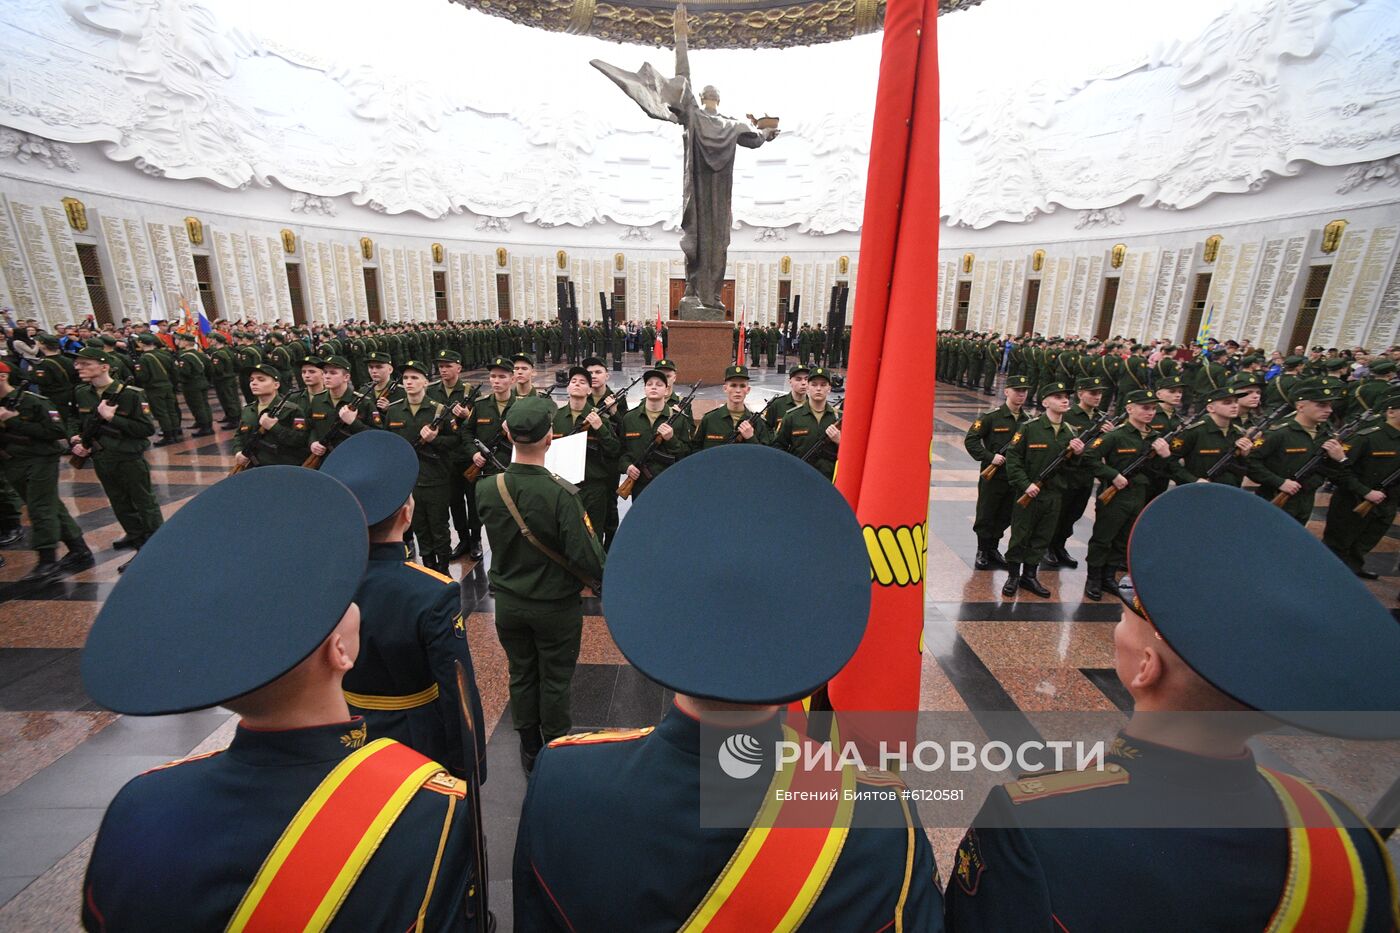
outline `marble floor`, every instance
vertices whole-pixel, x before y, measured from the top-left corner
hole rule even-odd
[[[109,547],[121,533],[93,473],[61,466],[62,493],[97,555],[97,567],[36,587],[18,583],[35,561],[21,543],[5,552],[0,576],[0,815],[0,901],[0,930],[76,930],[80,880],[104,807],[124,781],[153,765],[225,745],[234,728],[231,714],[221,710],[150,719],[116,716],[97,708],[83,692],[78,671],[79,648],[126,555]],[[1111,630],[1119,615],[1116,601],[1082,602],[1083,562],[1091,515],[1082,519],[1069,546],[1081,568],[1042,574],[1052,598],[1001,599],[1002,571],[974,572],[972,526],[978,467],[963,450],[962,436],[977,413],[992,407],[985,396],[939,384],[936,407],[921,708],[1023,718],[1047,711],[1123,711],[1131,702],[1112,672]],[[506,713],[506,664],[492,624],[493,604],[485,587],[489,551],[481,564],[455,563],[489,732],[490,779],[483,789],[493,908],[504,930],[510,929],[509,872],[517,814],[526,787]],[[627,665],[608,635],[596,598],[585,602],[585,632],[574,692],[574,721],[579,728],[638,726],[658,722],[671,697]],[[214,438],[193,439],[150,453],[156,494],[167,515],[225,475],[231,460],[229,431]],[[1395,760],[1357,765],[1312,760],[1284,737],[1258,748],[1261,759],[1326,780],[1366,810],[1400,770]],[[1369,563],[1383,578],[1372,587],[1388,606],[1395,603],[1400,536],[1393,529]],[[929,829],[944,877],[961,828]],[[786,378],[770,370],[755,373],[755,393],[783,390]],[[719,388],[701,390],[698,414],[719,403]],[[641,371],[640,356],[630,354],[625,380]]]

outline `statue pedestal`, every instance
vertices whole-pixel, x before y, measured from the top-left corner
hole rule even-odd
[[[688,386],[699,380],[704,385],[722,384],[725,369],[732,363],[733,325],[725,321],[672,320],[668,322],[668,355],[677,365],[677,392],[683,396],[682,385]]]

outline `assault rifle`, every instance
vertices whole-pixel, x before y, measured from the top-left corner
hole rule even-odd
[[[1377,416],[1377,412],[1367,411],[1358,415],[1344,424],[1323,441],[1334,439],[1339,442],[1344,441],[1363,427],[1365,422]],[[1319,446],[1310,459],[1289,478],[1300,484],[1304,479],[1318,468],[1327,455],[1323,447]],[[1292,495],[1279,491],[1271,501],[1275,506],[1283,507],[1291,500]]]
[[[83,469],[92,453],[98,436],[106,423],[95,409],[89,416],[79,437],[79,445],[88,451],[86,455],[70,454],[69,464],[75,469]],[[115,380],[99,395],[98,406],[106,401],[114,401],[116,397],[114,391],[120,387]],[[22,384],[21,389],[2,402],[0,406],[12,408],[11,400],[17,400],[27,383]]]
[[[1086,449],[1097,437],[1114,428],[1111,416],[1105,411],[1078,437],[1084,444]],[[1035,485],[1040,486],[1060,468],[1070,455],[1070,450],[1066,446],[1041,472],[1035,481]],[[1034,497],[1024,494],[1017,499],[1017,506],[1027,507]]]
[[[651,440],[635,464],[644,477],[650,479],[650,472],[646,466],[647,461],[656,453],[659,446],[660,438],[659,434],[654,434]],[[677,418],[684,414],[689,404],[699,389],[701,382],[697,381],[692,387],[688,394],[675,408],[665,424],[672,427]],[[635,481],[629,477],[617,488],[617,495],[623,498],[627,498],[631,496]]]
[[[327,449],[328,453],[323,455],[312,454],[303,462],[302,466],[314,470],[319,469],[330,450],[348,437],[348,427],[344,422],[338,421],[320,442]],[[359,405],[374,388],[371,383],[351,397],[348,402],[343,402],[336,407],[336,415],[345,408],[357,409]]]
[[[812,445],[802,457],[801,462],[806,463],[810,463],[816,455],[817,451],[823,449],[832,443],[829,437],[824,432],[818,443]],[[837,420],[833,426],[839,429],[844,419],[839,415]]]
[[[504,472],[506,468],[499,460],[496,455],[495,450],[504,434],[503,432],[497,436],[493,445],[489,447],[482,441],[474,438],[473,442],[478,451],[500,472]],[[466,479],[473,481],[479,477],[482,469],[473,464],[463,473]]]
[[[252,436],[242,452],[245,459],[242,463],[236,463],[229,472],[230,476],[238,474],[251,467],[256,466],[258,462],[254,452],[262,446],[268,430],[259,426],[258,431]],[[264,413],[275,419],[279,419],[282,411],[289,403],[289,396],[283,396],[274,408],[265,411]]]
[[[983,469],[979,475],[984,479],[990,479],[994,477],[1001,465],[992,463]],[[1012,444],[1015,438],[1014,432],[1012,439],[1007,441],[995,454],[1003,457]],[[1018,422],[1014,431],[1018,432],[1022,422]]]
[[[1245,440],[1253,441],[1273,423],[1282,417],[1292,407],[1292,403],[1285,401],[1248,430],[1243,436]],[[1205,479],[1212,479],[1232,464],[1238,455],[1236,449],[1230,448],[1206,471]]]
[[[1388,496],[1392,488],[1398,483],[1400,483],[1400,469],[1399,468],[1384,479],[1378,488]],[[1354,513],[1363,516],[1368,515],[1375,508],[1376,504],[1368,500],[1362,500],[1353,510]]]
[[[1157,438],[1148,439],[1147,448],[1125,468],[1118,473],[1125,478],[1130,478],[1156,455],[1151,445]],[[1184,421],[1175,428],[1159,437],[1164,441],[1170,446],[1171,441],[1181,434],[1201,423],[1207,415],[1203,413],[1188,422]],[[1115,485],[1107,484],[1098,497],[1098,501],[1104,504],[1111,502],[1116,496],[1119,490]]]
[[[17,411],[23,394],[30,389],[32,382],[28,379],[23,379],[15,389],[0,403],[0,407],[12,411]],[[0,459],[10,459],[11,455],[5,450],[3,445],[11,436],[8,431],[0,435]]]
[[[453,422],[453,427],[456,427],[457,418],[453,414],[452,409],[456,403],[449,402],[440,405],[433,420],[428,427],[435,431],[441,431],[449,421]],[[478,385],[473,387],[470,393],[460,404],[469,408],[473,405],[480,393],[482,387]],[[420,436],[413,443],[414,451],[420,451],[426,444]]]

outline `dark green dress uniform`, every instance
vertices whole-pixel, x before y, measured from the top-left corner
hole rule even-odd
[[[632,494],[634,501],[654,479],[688,453],[694,430],[690,418],[682,412],[671,423],[674,434],[670,440],[657,444],[644,463],[640,462],[661,424],[668,422],[674,413],[674,404],[668,400],[660,412],[654,415],[647,411],[645,402],[630,410],[623,416],[620,427],[622,450],[619,459],[619,470],[624,473],[628,466],[636,465],[643,475],[633,483]]]
[[[61,539],[73,553],[88,552],[81,531],[60,499],[58,489],[58,460],[63,450],[61,442],[68,437],[64,420],[56,406],[41,396],[26,391],[14,399],[17,389],[12,388],[9,394],[0,399],[0,407],[13,408],[18,415],[0,423],[0,450],[5,455],[0,461],[0,471],[26,505],[31,525],[30,546],[41,554],[41,564],[54,560],[53,552]]]
[[[452,549],[449,525],[449,503],[450,477],[461,441],[449,418],[433,441],[424,443],[420,438],[421,429],[430,425],[442,409],[442,404],[425,397],[421,404],[415,407],[406,398],[390,405],[383,415],[384,428],[402,436],[416,447],[419,459],[419,475],[414,490],[415,507],[412,523],[420,554],[425,562],[439,570],[445,568]]]
[[[235,423],[239,420],[242,404],[240,400],[237,357],[233,349],[220,342],[216,342],[210,355],[212,380],[225,422]]]
[[[818,416],[809,399],[807,403],[788,412],[782,419],[772,440],[773,447],[803,458],[829,480],[834,478],[840,443],[831,441],[826,432],[829,427],[837,425],[841,415],[829,402]]]
[[[1387,534],[1397,513],[1396,486],[1384,490],[1383,483],[1400,468],[1400,432],[1387,422],[1361,431],[1344,443],[1349,466],[1331,497],[1322,541],[1354,572],[1364,571],[1365,557]],[[1353,511],[1370,491],[1378,489],[1389,493],[1384,503],[1373,506],[1367,515],[1358,515]],[[1392,394],[1381,404],[1400,405],[1400,395]]]
[[[144,456],[156,427],[141,389],[114,381],[101,391],[88,384],[80,385],[75,394],[76,414],[69,434],[81,436],[91,425],[100,425],[93,447],[91,462],[126,536],[135,547],[140,547],[164,522],[152,488],[149,466]],[[99,401],[104,398],[116,402],[117,410],[110,422],[102,422],[96,411]]]
[[[805,398],[800,402],[796,401],[790,391],[774,397],[765,405],[763,419],[771,432],[776,432],[780,421],[790,412],[807,403]]]
[[[459,441],[450,458],[451,468],[448,474],[447,500],[452,525],[457,531],[459,542],[457,549],[450,553],[455,558],[467,553],[471,541],[475,539],[472,533],[475,525],[469,514],[468,500],[471,490],[464,474],[470,464],[474,447],[471,443],[471,423],[478,400],[468,403],[468,397],[475,388],[459,377],[457,384],[449,388],[440,380],[429,384],[427,395],[435,401],[449,406],[462,405],[473,413],[459,420],[453,418],[452,425]],[[437,360],[461,363],[461,357],[453,351],[441,351],[437,356]]]
[[[601,580],[605,558],[601,544],[590,528],[577,489],[540,466],[512,463],[504,473],[477,482],[478,507],[491,547],[490,589],[495,601],[497,632],[509,663],[511,709],[515,728],[522,733],[522,752],[537,753],[541,745],[567,733],[571,727],[570,687],[580,647],[583,616],[580,592],[584,584],[578,575],[556,562],[527,540],[506,504],[499,487],[503,483],[531,534],[583,576]],[[542,439],[553,425],[552,402],[536,400],[516,402],[507,418],[513,436],[527,442]]]
[[[1067,485],[1066,474],[1075,470],[1078,466],[1069,459],[1043,482],[1039,480],[1040,473],[1064,451],[1079,432],[1066,418],[1056,425],[1043,413],[1030,422],[1020,425],[1006,454],[1005,470],[1013,501],[1026,492],[1028,486],[1040,482],[1039,493],[1024,507],[1014,506],[1012,510],[1011,537],[1005,557],[1015,571],[1017,563],[1025,566],[1022,579],[1034,580],[1036,567],[1054,541]],[[1069,391],[1067,383],[1055,382],[1041,386],[1039,397],[1043,400],[1047,394]],[[1007,582],[1014,594],[1014,582]]]
[[[196,431],[212,433],[213,415],[208,400],[209,382],[211,364],[208,356],[191,346],[184,346],[176,359],[178,381],[187,406],[190,410]]]
[[[1125,398],[1129,391],[1142,390],[1148,390],[1151,377],[1147,359],[1136,352],[1137,348],[1135,345],[1133,354],[1125,359],[1122,363],[1117,389],[1118,398]]]
[[[1003,463],[990,478],[979,476],[974,530],[979,555],[990,557],[992,563],[1000,563],[1000,554],[993,555],[1011,522],[1014,500]],[[991,466],[994,456],[1008,446],[1017,429],[1030,418],[1024,410],[1015,415],[1005,404],[976,418],[966,433],[964,443],[967,453],[977,461],[981,470]],[[1008,377],[1008,388],[1029,388],[1028,377]],[[986,569],[984,560],[978,558],[978,569]]]
[[[576,433],[582,428],[588,434],[584,481],[578,485],[579,497],[584,506],[591,530],[601,539],[609,521],[609,502],[615,503],[618,480],[617,460],[621,453],[621,444],[615,423],[611,418],[600,415],[602,426],[597,429],[584,426],[583,421],[594,408],[592,400],[586,399],[582,410],[576,415],[567,403],[558,409],[553,419],[553,430],[556,438]]]
[[[747,411],[740,413],[730,412],[725,404],[704,414],[697,426],[693,439],[693,449],[697,451],[731,443],[745,443],[772,444],[774,439],[773,433],[759,413]],[[746,419],[754,429],[754,436],[746,440],[738,435],[738,427]]]
[[[74,390],[80,382],[72,362],[68,357],[60,354],[51,356],[45,355],[32,366],[29,377],[32,382],[34,392],[47,398],[59,411],[64,418],[70,417]],[[52,346],[57,347],[57,341],[53,340]]]
[[[1150,424],[1153,434],[1164,435],[1180,426],[1182,419],[1177,409],[1160,402]],[[1170,470],[1154,471],[1150,480],[1148,495],[1149,502],[1167,490],[1171,481]],[[1201,397],[1215,390],[1208,389]],[[1176,385],[1174,380],[1166,385]],[[1164,387],[1159,384],[1158,388]]]
[[[259,348],[250,344],[238,346],[235,351],[237,359],[240,386],[245,402],[250,403],[254,400],[247,376],[255,367],[263,362],[263,354]],[[290,384],[284,388],[291,389]]]
[[[1208,416],[1199,423],[1180,434],[1171,441],[1172,457],[1168,464],[1170,475],[1178,484],[1190,484],[1202,479],[1223,456],[1235,450],[1236,441],[1246,434],[1235,421],[1230,421],[1223,430]],[[1210,481],[1238,487],[1243,484],[1244,462],[1237,457],[1232,464],[1219,470]],[[1202,404],[1230,397],[1232,390],[1221,388],[1207,394],[1201,400]]]
[[[141,341],[143,351],[133,366],[134,374],[137,384],[144,392],[160,429],[163,441],[171,442],[181,434],[180,412],[176,406],[174,390],[174,380],[177,376],[154,348],[155,337],[144,335],[147,339]]]
[[[1268,429],[1256,443],[1255,451],[1245,460],[1246,476],[1258,483],[1257,494],[1266,498],[1273,498],[1284,481],[1293,478],[1295,472],[1310,460],[1332,434],[1326,425],[1320,425],[1315,432],[1306,431],[1294,418],[1288,418]],[[1319,466],[1300,481],[1302,489],[1283,506],[1284,510],[1302,525],[1311,520],[1316,492],[1326,481],[1345,482],[1347,468],[1324,454]]]
[[[1125,566],[1127,544],[1133,521],[1147,504],[1150,485],[1155,475],[1167,469],[1162,458],[1154,456],[1128,478],[1128,487],[1118,491],[1109,503],[1097,502],[1095,520],[1087,557],[1090,584],[1097,580],[1107,581],[1114,568]],[[1153,445],[1154,432],[1142,433],[1130,423],[1126,423],[1095,440],[1087,452],[1086,465],[1100,481],[1099,494],[1113,485],[1113,479]],[[1138,399],[1151,400],[1131,393],[1125,403]]]
[[[1271,411],[1279,405],[1292,402],[1292,391],[1302,376],[1295,373],[1281,372],[1265,384],[1262,400],[1262,405],[1266,410]],[[1285,369],[1300,366],[1306,361],[1303,357],[1287,357],[1284,361]]]
[[[354,422],[348,425],[341,421],[339,415],[340,410],[349,405],[356,395],[355,391],[348,389],[340,398],[332,398],[329,389],[311,396],[307,414],[309,437],[307,442],[320,442],[328,445],[326,439],[335,431],[335,439],[343,439],[366,430],[382,426],[381,414],[367,394],[355,406],[359,416]]]
[[[1068,556],[1066,546],[1075,526],[1086,510],[1094,485],[1094,476],[1081,460],[1078,469],[1061,469],[1064,484],[1060,515],[1051,545],[1051,554],[1059,565],[1072,569],[1077,566],[1077,561],[1071,560],[1067,562],[1062,558]],[[1081,434],[1088,429],[1104,410],[1086,411],[1077,401],[1065,415],[1065,421],[1075,427],[1077,433]],[[1078,381],[1077,389],[1097,387],[1097,376]]]
[[[300,466],[309,454],[308,420],[303,412],[295,403],[289,402],[282,406],[277,417],[277,423],[270,431],[262,432],[259,421],[264,412],[278,409],[284,398],[279,393],[267,406],[259,407],[257,400],[243,407],[239,426],[233,440],[234,453],[243,453],[255,461],[253,466],[280,465]]]

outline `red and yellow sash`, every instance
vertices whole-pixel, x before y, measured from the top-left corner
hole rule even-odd
[[[1359,855],[1350,832],[1333,807],[1312,785],[1291,775],[1261,768],[1260,772],[1277,795],[1288,819],[1289,867],[1283,895],[1267,929],[1267,933],[1358,933],[1364,928],[1367,912],[1367,885]]]
[[[820,895],[845,842],[854,805],[855,770],[849,766],[837,772],[788,765],[776,773],[766,792],[764,803],[729,862],[685,924],[680,933],[747,933],[754,930],[770,930],[780,933],[797,930]],[[819,800],[782,800],[783,793],[818,792]],[[798,735],[784,726],[785,738],[796,742]]]
[[[375,851],[413,795],[443,767],[406,746],[385,737],[356,750],[332,770],[301,807],[263,863],[229,923],[228,931],[325,930]]]

